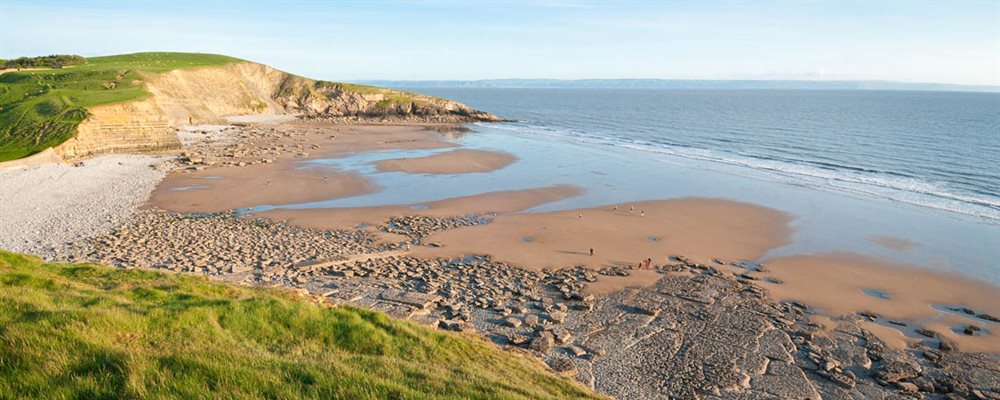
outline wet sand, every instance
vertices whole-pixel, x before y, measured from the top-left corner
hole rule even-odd
[[[580,265],[596,268],[610,265],[635,266],[643,259],[652,258],[655,264],[665,263],[670,256],[680,255],[707,263],[716,258],[729,261],[759,258],[764,252],[788,242],[791,232],[788,223],[792,217],[782,212],[749,204],[717,199],[687,198],[620,205],[617,212],[610,206],[597,208],[533,214],[500,215],[490,224],[456,229],[433,234],[425,241],[441,243],[442,248],[419,248],[414,254],[429,256],[456,256],[466,254],[489,254],[497,260],[533,269],[570,267]],[[596,254],[589,256],[589,248],[594,248]]]
[[[596,295],[606,295],[625,288],[643,288],[651,286],[657,282],[662,276],[661,274],[652,269],[638,269],[630,271],[629,276],[599,276],[597,281],[587,285],[584,290],[588,293]]]
[[[425,126],[413,125],[336,125],[304,121],[270,125],[261,128],[267,134],[239,139],[248,143],[237,149],[222,147],[237,140],[225,137],[225,133],[213,132],[214,136],[202,135],[204,142],[204,157],[229,160],[232,153],[254,149],[258,160],[267,158],[268,162],[242,166],[210,166],[196,171],[182,170],[171,172],[153,192],[146,206],[181,212],[218,212],[261,205],[279,205],[327,200],[371,193],[379,189],[361,174],[341,172],[329,167],[307,164],[310,159],[340,157],[358,152],[386,150],[431,149],[453,147],[457,145],[443,140],[443,135]],[[197,142],[200,135],[193,135],[187,140]]]
[[[934,305],[943,305],[967,307],[977,313],[985,313],[995,317],[1000,316],[1000,288],[989,284],[919,268],[889,263],[853,253],[839,252],[825,254],[784,257],[771,260],[766,264],[768,271],[765,276],[779,279],[783,284],[764,284],[777,300],[797,300],[816,308],[820,313],[831,316],[854,314],[864,311],[874,312],[885,319],[908,323],[908,327],[901,327],[881,320],[868,323],[871,330],[887,342],[898,346],[920,340],[921,336],[904,337],[902,331],[912,331],[923,326],[957,342],[961,351],[978,351],[997,352],[1000,347],[1000,325],[960,312],[946,311]],[[962,334],[960,328],[971,324],[992,330],[989,335],[973,336]]]
[[[284,221],[307,228],[326,229],[352,228],[362,224],[377,225],[394,216],[414,215],[440,217],[481,213],[508,213],[526,210],[536,206],[576,196],[582,193],[582,189],[569,185],[556,185],[547,187],[510,191],[501,191],[441,200],[422,204],[419,208],[415,209],[407,205],[400,205],[346,208],[312,209],[277,209],[256,213],[257,216],[277,221]]]
[[[418,210],[407,206],[389,206],[319,209],[276,209],[254,214],[261,217],[314,229],[341,229],[380,224],[391,217],[409,215],[441,217],[479,213],[498,213],[491,223],[439,232],[431,235],[423,242],[437,244],[443,247],[414,247],[411,254],[423,257],[457,257],[473,254],[488,254],[496,260],[531,269],[572,267],[578,265],[599,268],[611,265],[631,267],[648,257],[653,258],[653,264],[666,264],[669,257],[680,255],[705,263],[718,259],[731,262],[759,258],[770,249],[783,245],[790,238],[789,215],[775,210],[739,202],[713,199],[680,199],[624,204],[615,212],[613,206],[546,213],[518,213],[533,207],[580,194],[581,189],[566,184],[549,187],[488,193],[425,203]],[[627,277],[601,276],[586,288],[589,293],[606,294],[628,287],[645,287],[654,284],[661,275],[650,270],[632,270]],[[406,238],[383,233],[384,240],[402,240]],[[588,255],[590,247],[595,247],[595,256]]]
[[[513,163],[517,159],[514,155],[504,152],[463,149],[458,149],[425,157],[391,159],[378,161],[374,164],[380,172],[398,172],[432,174],[451,174],[491,172],[505,167]]]
[[[334,157],[359,152],[366,152],[386,150],[414,150],[456,147],[459,145],[443,140],[444,135],[424,125],[335,125],[319,122],[301,122],[292,126],[301,129],[310,129],[314,132],[306,137],[310,143],[326,141],[323,152],[318,155],[325,157]]]
[[[379,189],[367,179],[357,174],[339,172],[322,166],[303,167],[291,161],[240,167],[224,167],[193,172],[171,173],[153,192],[147,206],[173,211],[194,213],[219,212],[262,205],[272,205],[315,201],[359,195],[373,192]]]
[[[876,235],[868,238],[868,240],[876,244],[885,248],[897,251],[906,251],[914,248],[918,246],[918,244],[906,239],[888,235]]]

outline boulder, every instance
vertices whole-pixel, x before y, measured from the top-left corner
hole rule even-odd
[[[569,353],[570,353],[577,357],[581,357],[587,354],[586,349],[585,351],[582,347],[576,346],[569,346],[567,349]]]
[[[503,325],[514,328],[517,328],[521,326],[522,322],[520,319],[513,317],[508,317],[503,320]]]
[[[513,334],[506,336],[506,337],[509,344],[518,346],[523,345],[529,342],[531,339],[526,336],[518,334]]]
[[[572,340],[573,336],[569,330],[559,328],[561,329],[554,329],[552,332],[554,336],[556,343],[560,344],[564,344],[568,343]]]
[[[896,387],[905,392],[910,393],[914,393],[918,391],[919,391],[919,387],[915,384],[910,382],[897,382],[895,383]]]
[[[560,311],[554,311],[547,315],[547,319],[554,323],[559,324],[564,323],[567,316],[567,313]]]
[[[549,365],[552,370],[561,374],[565,376],[575,376],[578,372],[576,368],[574,363],[570,360],[566,358],[556,358],[549,361]]]
[[[531,350],[543,353],[547,352],[554,346],[555,342],[553,334],[549,331],[542,331],[537,338],[531,341],[528,347]]]
[[[898,361],[885,361],[873,370],[873,377],[880,383],[885,385],[911,379],[918,376],[920,372],[917,366]]]

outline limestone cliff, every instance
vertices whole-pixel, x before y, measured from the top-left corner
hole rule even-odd
[[[115,153],[145,152],[176,149],[180,148],[180,143],[169,121],[153,99],[147,99],[140,101],[105,105],[94,107],[88,110],[89,116],[78,125],[76,135],[55,148],[56,154],[67,160],[74,160],[97,154]]]
[[[472,109],[460,103],[430,96],[375,87],[313,80],[293,75],[264,65],[250,62],[238,62],[216,66],[177,70],[161,73],[143,73],[143,82],[150,96],[143,100],[99,106],[88,109],[90,115],[78,126],[76,136],[55,148],[56,152],[65,159],[76,159],[102,153],[117,152],[138,152],[177,149],[181,145],[173,132],[177,125],[223,123],[226,116],[261,114],[292,114],[310,117],[381,121],[454,122],[495,121],[500,120],[492,114]]]

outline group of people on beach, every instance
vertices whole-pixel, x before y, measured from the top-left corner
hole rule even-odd
[[[648,259],[641,260],[638,265],[638,269],[644,269],[642,268],[649,269],[651,266],[652,262],[652,258],[646,258]],[[594,248],[590,248],[589,251],[590,256],[594,256]]]
[[[638,265],[638,269],[650,269],[652,262],[652,258],[646,258],[648,259],[641,260]],[[589,248],[589,256],[594,256],[594,248]],[[630,205],[629,213],[634,213],[635,207]],[[613,206],[613,211],[617,212],[619,208],[618,204]],[[640,210],[640,216],[644,217],[644,210]],[[578,214],[578,218],[581,219],[583,218],[582,214]]]
[[[629,212],[630,213],[634,213],[635,209],[634,205],[630,205]],[[616,212],[618,211],[619,207],[618,205],[614,205],[613,207],[613,211]],[[644,217],[645,213],[644,210],[640,210],[640,216],[643,217]]]

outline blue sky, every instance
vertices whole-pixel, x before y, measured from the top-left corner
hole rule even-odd
[[[759,1],[637,2],[541,1],[431,1],[343,2],[309,1],[43,1],[0,0],[0,58],[57,53],[91,56],[144,51],[186,51],[220,53],[256,61],[313,78],[336,80],[391,79],[595,78],[762,79],[885,80],[1000,85],[1000,1],[849,1],[839,2]]]

